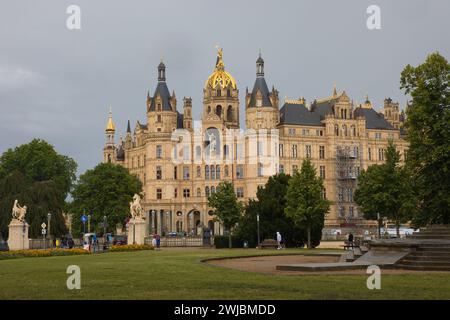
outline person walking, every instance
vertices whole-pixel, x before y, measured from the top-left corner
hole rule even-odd
[[[277,249],[280,250],[278,249],[282,249],[281,243],[282,241],[282,237],[280,233],[281,232],[277,232],[277,241],[278,245]]]
[[[160,248],[160,243],[161,239],[160,241],[160,236],[158,233],[156,236],[156,242],[158,251]]]
[[[152,238],[152,244],[153,248],[156,248],[157,244],[156,237],[155,233]]]

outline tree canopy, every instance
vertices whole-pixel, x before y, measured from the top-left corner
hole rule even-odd
[[[209,206],[213,208],[213,212],[219,220],[229,232],[229,246],[231,249],[232,242],[231,238],[233,230],[236,225],[241,217],[242,209],[242,205],[237,199],[234,189],[234,184],[228,181],[224,181],[219,184],[217,188],[215,193],[211,194],[208,198]]]
[[[401,87],[406,93],[411,95],[412,100],[406,112],[407,117],[405,125],[410,146],[407,155],[407,164],[411,169],[415,187],[417,191],[418,211],[414,219],[416,225],[424,225],[428,223],[450,223],[450,88],[450,65],[445,58],[438,53],[434,53],[429,55],[424,63],[416,67],[407,64],[401,74]]]
[[[70,191],[75,180],[76,164],[74,160],[66,156],[58,154],[52,145],[43,140],[35,139],[29,143],[19,146],[13,149],[9,149],[0,156],[0,232],[6,237],[10,220],[13,203],[17,199],[21,205],[27,205],[26,221],[30,224],[30,237],[40,237],[41,223],[47,221],[47,214],[51,212],[51,235],[60,236],[67,232],[62,215],[66,197]]]
[[[130,215],[129,208],[129,204],[132,200],[133,194],[142,194],[142,182],[134,175],[130,174],[127,169],[119,165],[107,163],[97,165],[94,169],[88,170],[81,175],[74,188],[72,195],[74,200],[70,205],[70,210],[73,215],[73,227],[74,233],[80,233],[82,229],[80,218],[84,212],[91,215],[91,231],[101,231],[104,229],[100,225],[103,221],[103,216],[107,217],[108,226],[107,230],[113,231],[116,224],[124,224],[125,218]]]
[[[308,248],[312,248],[311,235],[313,229],[322,229],[324,225],[324,218],[329,209],[330,201],[324,199],[322,194],[323,188],[323,182],[321,178],[317,176],[315,167],[308,158],[302,162],[301,171],[295,171],[289,182],[286,197],[286,205],[285,212],[287,217],[291,218],[294,223],[298,226],[306,229],[307,239],[307,244]]]
[[[407,168],[399,165],[400,159],[400,155],[392,141],[389,141],[385,154],[386,162],[380,165],[373,165],[362,171],[358,179],[358,187],[355,193],[355,200],[365,219],[372,220],[377,220],[378,213],[381,219],[383,216],[395,222],[397,229],[397,234],[399,237],[399,224],[410,220],[415,206],[414,196],[409,173]]]

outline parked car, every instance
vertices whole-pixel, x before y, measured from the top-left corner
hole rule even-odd
[[[115,235],[113,239],[113,245],[126,245],[127,243],[127,236],[123,235]]]

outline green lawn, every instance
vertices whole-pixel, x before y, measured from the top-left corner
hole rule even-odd
[[[381,290],[368,290],[366,286],[367,277],[363,275],[277,276],[244,272],[203,264],[199,260],[214,257],[261,254],[261,251],[250,249],[219,250],[199,249],[146,251],[91,255],[0,260],[0,300],[9,299],[438,299],[450,299],[450,283],[448,274],[400,275],[382,275]],[[68,290],[66,286],[66,267],[73,264],[81,267],[81,290]],[[281,253],[301,253],[307,250],[286,250]],[[267,251],[263,253],[279,253]]]

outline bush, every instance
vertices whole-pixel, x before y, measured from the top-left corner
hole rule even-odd
[[[90,254],[90,252],[83,249],[64,249],[54,248],[56,249],[37,250],[33,249],[27,250],[23,250],[1,251],[0,254],[0,260],[7,259],[19,258],[28,257],[39,257],[60,256],[75,255]]]
[[[214,244],[217,249],[224,248],[229,248],[229,237],[227,236],[214,236]],[[232,236],[232,247],[235,248],[243,248],[244,246],[244,241],[250,242],[249,243],[249,247],[257,247],[256,246],[256,241],[254,245],[255,246],[252,245],[250,241],[237,236]]]
[[[129,245],[114,245],[110,247],[109,251],[112,252],[124,252],[128,251],[145,250],[154,250],[154,247],[150,245],[142,244],[143,245],[136,244],[133,244]]]

